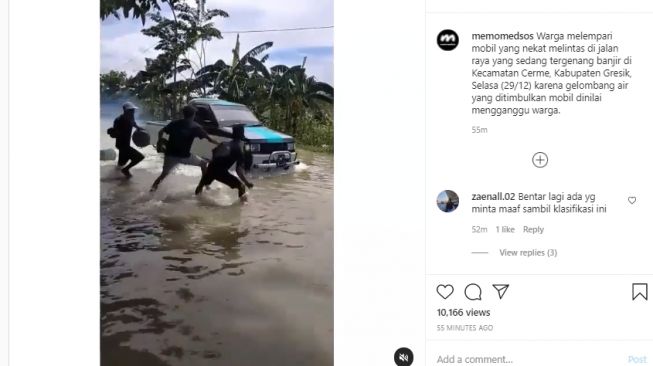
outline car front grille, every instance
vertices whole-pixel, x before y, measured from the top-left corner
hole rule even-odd
[[[269,154],[276,151],[287,151],[287,143],[261,143],[260,146],[260,154]]]

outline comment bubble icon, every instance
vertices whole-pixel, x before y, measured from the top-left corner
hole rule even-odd
[[[472,301],[480,301],[482,298],[482,291],[480,286],[474,283],[470,283],[472,284],[467,285],[464,292],[467,299],[471,300]]]

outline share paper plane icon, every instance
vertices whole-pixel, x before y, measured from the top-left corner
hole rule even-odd
[[[509,286],[508,284],[493,284],[493,286],[498,293],[500,299],[502,299],[506,292]]]

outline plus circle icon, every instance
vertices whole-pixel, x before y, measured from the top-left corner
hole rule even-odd
[[[538,168],[543,168],[547,166],[549,160],[547,154],[543,152],[538,152],[533,155],[532,160],[533,165]]]

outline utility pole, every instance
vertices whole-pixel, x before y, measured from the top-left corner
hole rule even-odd
[[[205,13],[205,0],[196,0],[198,7],[198,18],[200,26],[203,26],[203,21]],[[204,46],[204,40],[201,40],[201,54],[198,53],[199,59],[200,68],[206,67],[206,52]],[[203,97],[207,93],[203,85],[202,90]]]
[[[198,6],[198,17],[201,24],[202,22],[205,11],[205,0],[197,0]]]

